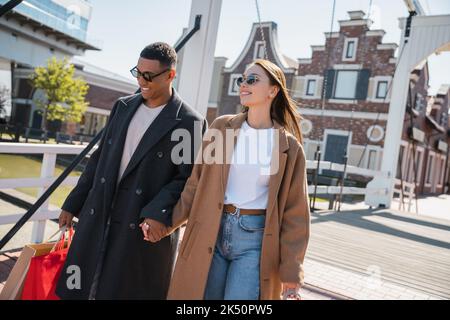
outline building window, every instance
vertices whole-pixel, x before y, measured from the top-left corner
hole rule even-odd
[[[439,177],[439,185],[442,186],[444,181],[445,167],[445,157],[440,159],[440,171],[438,171]]]
[[[346,38],[345,40],[343,53],[342,60],[345,61],[354,61],[356,60],[356,56],[357,48],[358,38]]]
[[[377,150],[369,150],[368,157],[367,168],[372,170],[376,170]]]
[[[376,98],[378,99],[382,99],[386,98],[387,94],[388,86],[388,82],[386,81],[379,81],[377,84],[376,94]]]
[[[354,55],[355,43],[354,41],[349,41],[347,45],[346,54],[346,58],[353,58]]]
[[[440,125],[445,128],[446,126],[447,128],[448,122],[448,113],[446,112],[442,112],[440,121]]]
[[[255,44],[254,55],[254,59],[265,59],[265,50],[264,41],[256,41]]]
[[[434,159],[434,154],[429,154],[428,158],[426,176],[426,184],[431,185],[433,178],[432,180],[433,175]]]
[[[425,104],[425,100],[422,94],[418,93],[416,93],[416,97],[414,107],[414,109],[418,111],[422,111],[424,108]]]
[[[392,78],[391,76],[375,76],[369,80],[368,96],[368,100],[372,102],[381,103],[389,103],[389,95],[390,85]]]
[[[404,168],[405,158],[404,160],[405,154],[405,149],[406,149],[405,145],[401,145],[399,151],[399,160],[401,161],[400,165],[397,166],[397,173],[396,177],[399,179],[403,179],[404,177]]]
[[[239,94],[239,85],[238,87],[236,80],[242,75],[240,74],[233,74],[230,76],[230,80],[228,94],[231,96],[238,96]]]
[[[377,125],[376,125],[369,127],[369,129],[367,131],[367,135],[368,139],[372,142],[378,142],[382,140],[384,136],[384,130],[381,126]]]
[[[339,99],[355,99],[356,89],[358,77],[358,71],[341,70],[337,72],[336,83],[334,95],[334,98]]]
[[[307,83],[306,94],[308,96],[315,96],[316,90],[316,80],[314,79],[309,79]]]
[[[411,163],[410,168],[410,177],[412,178],[411,182],[418,182],[420,183],[421,172],[423,157],[423,151],[416,149],[415,154],[415,164]]]

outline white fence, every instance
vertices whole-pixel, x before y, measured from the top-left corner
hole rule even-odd
[[[0,143],[0,154],[43,154],[43,159],[41,169],[41,173],[39,178],[26,178],[0,179],[0,190],[9,189],[22,188],[26,187],[39,188],[38,196],[39,198],[56,179],[54,176],[57,155],[78,155],[86,146],[37,144],[13,143]],[[38,243],[43,241],[46,220],[58,218],[60,210],[49,210],[49,203],[48,199],[28,221],[34,221],[32,236],[32,242]],[[0,215],[0,225],[10,224],[14,224],[24,215],[21,213],[12,213],[7,215]],[[75,186],[79,177],[67,177],[60,186]]]
[[[339,172],[344,172],[345,169],[345,174],[352,174],[364,176],[372,178],[377,177],[385,177],[388,175],[383,172],[349,165],[339,164],[326,161],[321,161],[319,168],[321,170],[331,170]],[[340,194],[342,190],[342,194],[360,195],[373,194],[384,194],[388,192],[387,188],[385,189],[376,189],[364,188],[350,187],[330,186],[318,185],[317,187],[316,194]],[[306,163],[307,169],[317,169],[317,161],[313,160],[307,160]],[[308,189],[309,193],[313,194],[315,189],[315,185],[310,185]]]
[[[5,189],[11,189],[28,187],[39,188],[38,197],[43,194],[48,187],[58,178],[53,176],[55,168],[57,155],[78,155],[86,146],[64,145],[34,144],[16,143],[0,143],[0,154],[43,154],[43,160],[41,168],[41,174],[39,178],[26,178],[0,179],[0,190]],[[48,199],[31,218],[30,221],[34,221],[32,236],[32,242],[41,242],[44,235],[46,220],[59,217],[60,210],[50,210]],[[340,172],[344,172],[345,168],[345,174],[355,174],[370,177],[385,176],[383,172],[347,165],[346,169],[343,164],[338,164],[325,161],[321,161],[319,169],[324,170],[332,170]],[[375,189],[373,190],[366,188],[331,186],[319,185],[317,187],[316,194],[339,194],[342,190],[342,194],[363,195],[370,193],[384,194],[388,189]],[[23,213],[13,213],[0,216],[0,225],[10,224],[14,224],[22,217]],[[64,186],[75,186],[79,177],[67,177],[61,185]],[[317,169],[317,161],[308,160],[306,164],[308,169]],[[314,193],[314,186],[309,186],[309,190],[310,194]]]

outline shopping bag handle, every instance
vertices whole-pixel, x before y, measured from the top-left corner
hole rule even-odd
[[[55,236],[59,234],[60,235],[59,238],[61,237],[61,233],[66,231],[67,227],[65,224],[64,226],[63,226],[59,229],[46,240],[45,243],[50,242]]]
[[[58,251],[64,249],[65,246],[66,236],[67,227],[65,226],[64,226],[57,232],[61,232],[60,238],[53,247],[51,251],[52,252]],[[67,243],[67,248],[69,248],[71,244],[73,237],[74,231],[73,227],[71,227],[67,230],[69,231],[69,236],[67,239],[68,245]],[[53,238],[54,234],[53,236],[50,238]]]

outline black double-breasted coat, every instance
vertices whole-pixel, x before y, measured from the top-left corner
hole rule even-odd
[[[201,142],[201,137],[207,126],[203,117],[181,100],[174,89],[170,100],[144,134],[119,183],[117,183],[120,162],[129,124],[135,112],[143,102],[142,94],[137,94],[119,99],[115,104],[98,148],[92,155],[76,186],[65,201],[62,208],[78,217],[79,221],[66,261],[57,284],[56,294],[63,299],[166,299],[178,238],[178,232],[155,243],[145,242],[139,225],[143,218],[151,218],[170,225],[173,208],[179,198],[187,179],[191,173],[196,152]],[[172,135],[176,129],[182,129],[190,135],[189,141],[183,141],[185,149],[180,148],[179,134]]]

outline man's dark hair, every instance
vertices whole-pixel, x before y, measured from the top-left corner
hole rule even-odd
[[[156,42],[145,47],[141,52],[140,57],[151,60],[157,60],[165,67],[175,67],[177,62],[177,56],[176,52],[173,47],[166,43],[160,42]]]

